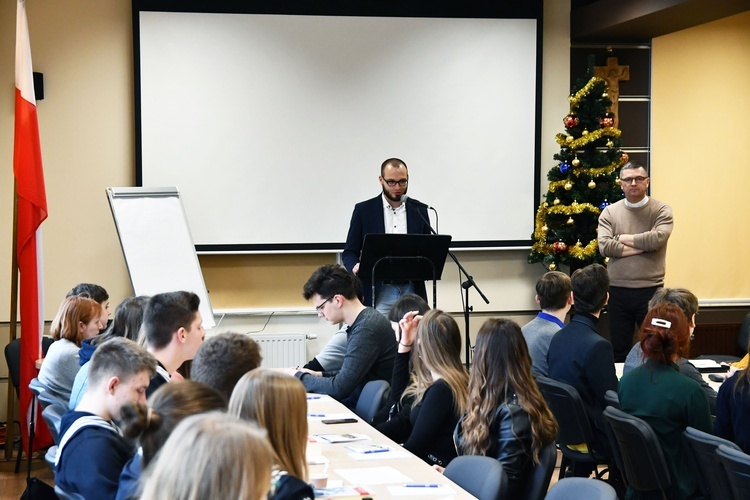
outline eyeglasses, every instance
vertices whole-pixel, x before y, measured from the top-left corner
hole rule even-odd
[[[648,177],[638,176],[637,177],[627,178],[621,178],[620,181],[625,184],[631,184],[634,182],[638,184],[642,183],[648,179]]]
[[[396,181],[397,180],[390,180],[384,179],[384,182],[390,187],[394,187],[397,185],[402,188],[407,186],[408,182],[409,181],[405,179]]]
[[[320,314],[322,311],[325,305],[335,297],[335,295],[334,295],[325,300],[324,302],[317,306],[315,306],[316,312]]]

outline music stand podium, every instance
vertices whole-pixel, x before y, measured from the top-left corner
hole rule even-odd
[[[362,276],[371,276],[372,294],[372,307],[375,306],[375,281],[420,281],[433,280],[433,308],[436,307],[436,281],[441,278],[452,236],[448,235],[402,234],[381,234],[371,233],[365,235],[358,274]]]

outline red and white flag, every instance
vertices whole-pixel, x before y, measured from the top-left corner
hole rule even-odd
[[[44,327],[43,312],[43,274],[40,225],[47,217],[47,205],[40,145],[36,103],[34,90],[28,25],[24,0],[17,0],[17,13],[15,68],[15,124],[13,168],[16,181],[17,203],[17,251],[20,279],[20,291],[19,296],[21,332],[20,403],[19,416],[30,418],[32,397],[28,385],[38,372],[35,366],[36,360],[41,358],[41,339]],[[54,444],[50,435],[41,417],[41,413],[37,411],[34,450]],[[28,443],[29,425],[22,425],[22,437],[28,454]]]

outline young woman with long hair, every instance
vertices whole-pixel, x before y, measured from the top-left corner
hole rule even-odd
[[[393,386],[397,387],[410,378],[410,383],[401,397],[402,409],[392,420],[375,426],[378,430],[393,440],[404,443],[404,447],[430,464],[444,467],[457,455],[452,439],[453,430],[461,414],[466,410],[468,375],[460,360],[461,340],[458,325],[451,316],[439,310],[431,310],[423,316],[416,311],[407,312],[400,321],[401,337],[397,344],[401,367],[405,361],[404,355],[413,351],[411,358],[412,367],[410,375],[407,370],[399,369],[399,358],[394,366]]]
[[[195,381],[187,380],[172,384],[165,384],[154,392],[146,405],[135,403],[126,404],[121,410],[121,427],[126,438],[136,439],[139,449],[135,457],[126,464],[120,477],[117,500],[132,499],[138,498],[138,484],[143,471],[152,461],[179,423],[187,417],[201,413],[226,410],[226,404],[222,396],[217,390]]]
[[[532,376],[531,361],[527,346],[520,328],[515,322],[504,319],[489,319],[481,327],[476,338],[469,382],[468,410],[456,428],[455,439],[457,449],[460,455],[480,455],[496,457],[503,465],[509,481],[509,498],[518,498],[535,463],[539,463],[540,451],[555,439],[558,426]]]
[[[274,455],[274,468],[269,498],[276,500],[314,498],[311,486],[306,483],[308,474],[306,455],[308,432],[306,391],[301,382],[294,377],[271,369],[258,368],[247,373],[239,380],[232,393],[229,404],[229,413],[237,417],[254,422],[266,430]]]
[[[640,341],[645,363],[624,374],[619,383],[618,393],[622,410],[643,420],[652,427],[660,442],[672,479],[672,487],[668,496],[673,499],[691,498],[698,493],[698,483],[688,464],[688,451],[681,435],[687,426],[711,433],[712,423],[707,396],[699,384],[680,372],[676,361],[689,355],[690,335],[689,320],[678,306],[670,303],[660,303],[649,310],[641,326]],[[651,498],[629,488],[628,496],[634,498]]]
[[[223,499],[265,500],[268,492],[273,460],[272,452],[263,431],[250,423],[224,413],[213,412],[191,416],[183,420],[172,433],[155,461],[148,469],[141,500],[186,500],[216,498]]]

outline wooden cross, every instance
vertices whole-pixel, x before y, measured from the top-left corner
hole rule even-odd
[[[618,111],[619,105],[619,82],[629,80],[629,66],[619,66],[617,57],[607,57],[607,66],[596,66],[594,69],[594,75],[605,80],[608,87],[608,93],[612,103],[611,110],[615,116],[615,121],[614,126],[618,128],[619,120],[619,115]]]

